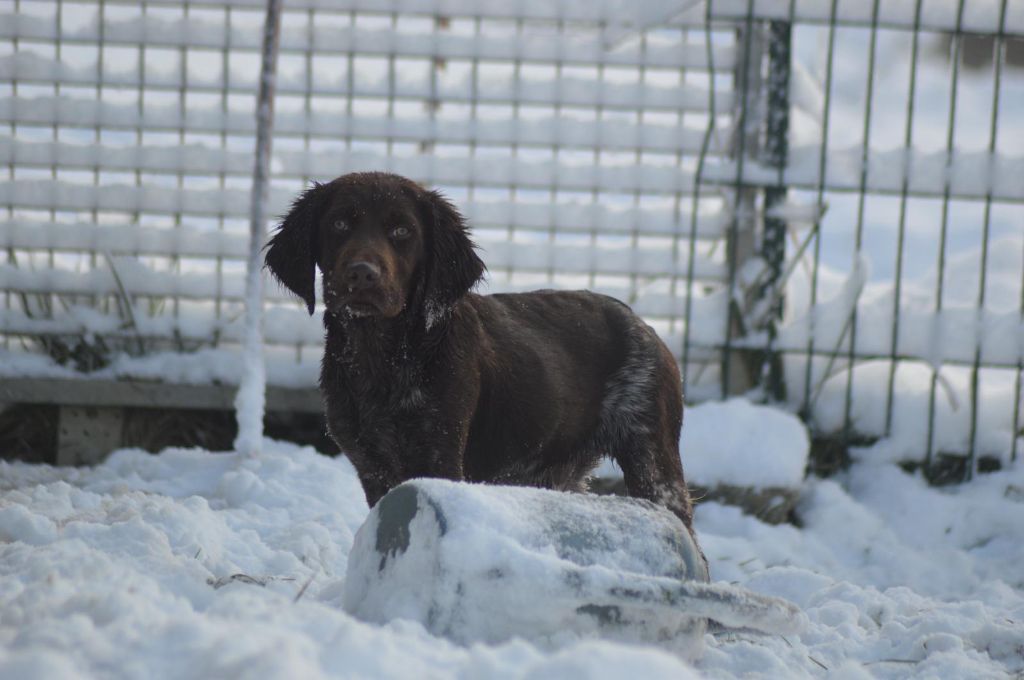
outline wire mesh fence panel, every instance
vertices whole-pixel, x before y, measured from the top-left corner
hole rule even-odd
[[[762,245],[769,251],[770,225],[781,219],[787,243],[784,267],[774,267],[764,303],[747,313],[758,321],[739,343],[759,352],[754,359],[766,368],[777,357],[785,376],[785,399],[810,422],[820,438],[851,447],[852,456],[923,465],[931,479],[957,479],[1017,458],[1022,441],[1021,384],[1024,349],[1024,63],[1024,7],[1008,0],[921,0],[905,3],[884,2],[723,0],[714,4],[714,16],[754,21],[770,48],[782,40],[790,54],[786,101],[772,105],[771,84],[766,85],[766,123],[759,132],[766,146],[772,142],[771,121],[785,115],[785,164],[763,152],[708,165],[704,180],[760,190]],[[765,307],[775,301],[785,301],[766,319]],[[771,72],[768,55],[761,70]]]
[[[718,0],[667,7],[662,3],[480,3],[463,0],[291,0],[285,3],[280,40],[270,206],[279,215],[306,183],[366,169],[391,171],[443,190],[466,213],[490,271],[482,292],[587,287],[627,301],[662,334],[684,368],[690,399],[755,390],[800,412],[823,441],[863,457],[923,464],[934,478],[959,477],[1017,457],[1024,421],[1024,8],[1009,0],[788,0]],[[263,2],[259,0],[56,1],[0,0],[0,239],[4,372],[46,375],[72,370],[189,380],[237,381]],[[274,384],[312,386],[318,367],[323,329],[273,283],[267,285],[268,378]]]
[[[726,333],[729,270],[725,237],[734,226],[730,187],[695,189],[708,161],[731,153],[739,47],[733,21],[711,21],[703,4],[681,13],[653,1],[585,8],[573,2],[522,5],[422,0],[303,1],[285,2],[280,39],[270,209],[279,215],[307,182],[363,170],[387,170],[442,189],[467,215],[490,272],[483,292],[551,287],[596,289],[628,302],[660,331],[686,368],[691,397],[719,394],[717,361]],[[111,0],[40,2],[0,1],[0,184],[3,308],[0,323],[9,371],[96,370],[184,379],[237,380],[241,318],[263,3],[253,0],[130,3]],[[321,325],[272,282],[267,287],[268,378],[279,384],[314,385],[322,337]]]

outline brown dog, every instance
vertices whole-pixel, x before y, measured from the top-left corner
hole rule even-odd
[[[683,410],[680,375],[674,358],[655,333],[623,303],[594,293],[545,291],[481,296],[469,292],[485,272],[461,216],[445,198],[404,178],[384,173],[357,173],[312,186],[297,199],[268,245],[266,264],[281,283],[305,300],[311,314],[314,310],[316,270],[322,271],[326,337],[321,379],[330,434],[357,469],[369,504],[374,505],[389,489],[412,477],[428,477],[580,490],[602,456],[612,456],[622,468],[628,493],[670,508],[692,532],[692,509],[680,462],[678,446]]]

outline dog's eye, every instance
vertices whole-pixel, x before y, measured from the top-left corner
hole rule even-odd
[[[338,219],[333,224],[333,226],[336,231],[343,232],[347,231],[349,228],[348,224],[344,220]]]
[[[411,231],[408,227],[402,226],[394,228],[391,232],[391,236],[396,239],[403,239],[408,237],[411,235]]]

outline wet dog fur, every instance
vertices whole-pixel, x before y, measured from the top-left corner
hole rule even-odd
[[[485,271],[460,213],[442,196],[398,175],[359,172],[314,185],[298,197],[267,246],[265,261],[272,274],[314,311],[317,269],[322,273],[326,343],[320,380],[330,435],[355,466],[371,507],[391,488],[410,478],[428,477],[584,491],[588,476],[603,456],[612,456],[623,471],[627,493],[669,508],[692,531],[692,508],[677,447],[684,410],[680,375],[673,355],[650,327],[618,300],[586,291],[480,295],[471,292]]]

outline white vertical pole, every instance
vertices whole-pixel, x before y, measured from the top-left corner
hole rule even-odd
[[[262,327],[263,313],[262,250],[266,236],[267,204],[273,122],[273,106],[280,30],[281,0],[268,0],[263,39],[260,85],[257,106],[256,152],[251,199],[250,247],[247,264],[245,308],[244,368],[235,402],[238,432],[234,449],[244,454],[257,455],[261,449],[265,403],[265,372]]]

